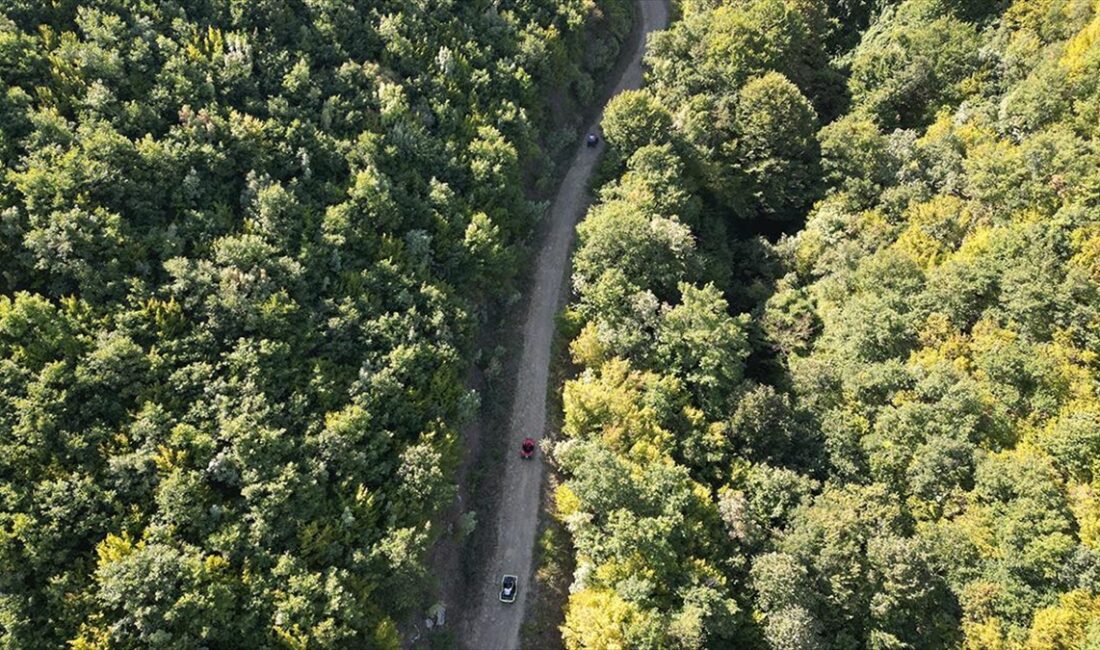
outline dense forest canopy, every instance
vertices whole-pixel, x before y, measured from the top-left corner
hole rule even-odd
[[[553,454],[565,480],[556,492],[556,509],[572,535],[577,565],[562,632],[567,648],[965,649],[1100,649],[1100,6],[1092,0],[961,1],[683,0],[681,20],[651,41],[647,87],[612,100],[603,126],[612,149],[607,182],[581,228],[574,262],[571,354],[580,371],[564,388],[564,435]]]
[[[457,428],[477,403],[461,380],[472,357],[471,333],[486,304],[510,291],[518,250],[539,212],[521,188],[552,175],[551,158],[574,135],[546,106],[588,103],[631,26],[626,0],[379,0],[0,1],[0,644],[7,648],[398,647],[396,622],[421,601],[423,549],[433,537],[432,512],[451,492]]]

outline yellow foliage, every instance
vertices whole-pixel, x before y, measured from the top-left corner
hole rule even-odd
[[[917,334],[922,346],[911,353],[908,363],[912,366],[931,368],[946,360],[960,371],[969,373],[971,368],[970,338],[957,331],[944,314],[935,312],[928,316],[924,325]]]
[[[820,230],[813,228],[806,228],[800,232],[796,240],[796,246],[793,254],[792,267],[794,271],[803,276],[808,276],[812,275],[816,263],[826,249],[827,245]]]
[[[965,650],[1008,650],[1009,647],[1006,642],[1002,624],[999,619],[994,618],[975,623],[966,623],[963,627],[965,641],[964,646]]]
[[[109,631],[105,626],[99,625],[94,625],[86,622],[81,624],[79,633],[77,637],[69,641],[68,644],[72,650],[108,650],[110,647],[109,636]]]
[[[636,607],[624,601],[611,591],[586,589],[571,595],[567,604],[564,624],[561,626],[562,638],[567,649],[572,650],[624,650],[626,646],[626,628],[639,613]]]
[[[399,650],[401,647],[400,637],[398,633],[396,625],[393,620],[387,617],[382,620],[375,629],[373,636],[373,647],[379,650]]]
[[[979,147],[991,146],[998,141],[997,131],[985,120],[976,115],[966,122],[959,125],[954,124],[955,117],[951,111],[943,111],[939,116],[946,124],[950,131],[950,137],[961,147],[964,152],[969,152]],[[925,146],[929,144],[932,131],[930,130],[921,140],[921,144]]]
[[[1100,499],[1091,485],[1078,485],[1068,489],[1069,504],[1079,527],[1079,540],[1085,546],[1100,552]]]
[[[634,475],[639,479],[644,472],[646,467],[652,464],[661,463],[669,464],[673,462],[670,456],[663,450],[667,448],[663,443],[660,447],[647,439],[639,439],[626,452],[626,459],[634,465]]]
[[[940,111],[937,115],[935,121],[927,127],[924,133],[916,142],[917,146],[922,149],[935,144],[940,144],[944,142],[957,139],[955,119],[952,114],[946,111]]]
[[[215,574],[220,573],[229,568],[229,562],[223,557],[219,555],[209,555],[204,558],[203,562],[205,574]]]
[[[636,551],[624,560],[607,562],[598,566],[594,572],[594,582],[598,584],[616,584],[622,581],[631,579],[656,580],[656,571],[649,565],[649,561]]]
[[[1000,555],[993,532],[994,527],[991,514],[986,510],[973,504],[966,511],[953,522],[958,529],[977,550],[982,559],[997,559]]]
[[[1018,333],[1001,327],[993,321],[987,320],[981,320],[972,327],[970,346],[969,346],[975,355],[987,354],[1001,350],[1010,350],[1018,347]],[[990,378],[980,371],[977,374],[979,379],[988,382]]]
[[[1100,224],[1091,224],[1090,226],[1076,230],[1072,235],[1072,241],[1075,253],[1070,262],[1071,267],[1083,269],[1094,282],[1100,283]]]
[[[691,489],[693,497],[697,500],[699,504],[711,504],[712,501],[710,489],[705,485],[693,481]]]
[[[936,120],[926,129],[924,134],[917,141],[917,147],[923,151],[933,147],[941,149],[953,149],[961,153],[969,151],[979,146],[988,145],[995,142],[998,138],[996,129],[986,120],[975,114],[962,124],[957,123],[955,112],[948,110],[941,110],[937,115]]]
[[[571,358],[575,364],[585,367],[597,367],[602,364],[606,357],[606,348],[599,340],[595,322],[588,322],[575,339],[571,342],[570,347]]]
[[[567,484],[563,483],[556,488],[554,496],[555,496],[556,514],[559,519],[565,519],[580,510],[580,498],[571,490]]]
[[[1067,76],[1072,77],[1089,72],[1094,66],[1097,56],[1096,45],[1100,37],[1100,14],[1094,16],[1093,20],[1067,42],[1062,56],[1058,63],[1067,71]]]
[[[1081,350],[1074,346],[1066,332],[1056,332],[1054,344],[1043,346],[1043,352],[1056,362],[1055,371],[1051,377],[1045,378],[1051,392],[1057,392],[1069,406],[1080,406],[1086,404],[1095,404],[1095,382],[1091,365],[1096,361],[1096,353],[1086,350]]]
[[[855,231],[852,237],[874,241],[887,240],[892,237],[894,228],[880,210],[874,209],[860,212],[854,221]]]
[[[274,626],[273,630],[277,639],[282,647],[291,650],[306,650],[309,645],[309,635],[301,631],[298,625],[293,625],[289,630],[279,626]]]
[[[1011,4],[1005,13],[1004,24],[1013,28],[1030,30],[1040,32],[1056,13],[1060,13],[1067,17],[1071,17],[1082,13],[1087,5],[1095,0],[1018,0]]]
[[[958,90],[965,96],[971,96],[980,94],[985,86],[985,84],[989,77],[989,73],[979,68],[977,71],[963,79],[958,84]]]
[[[182,465],[186,459],[186,452],[182,450],[175,450],[165,445],[159,445],[157,450],[158,452],[153,458],[154,463],[161,472],[168,473],[173,469]]]
[[[976,225],[970,232],[964,240],[958,250],[948,259],[953,259],[963,261],[977,259],[988,253],[991,247],[991,236],[994,230],[992,227],[984,225]]]
[[[160,332],[170,335],[177,334],[183,330],[186,320],[181,306],[173,297],[167,301],[156,298],[149,298],[143,306],[143,312],[146,317],[155,323]]]
[[[598,372],[587,372],[577,379],[567,382],[564,391],[564,433],[571,437],[588,437],[598,435],[609,448],[620,453],[631,452],[645,460],[651,460],[666,455],[673,445],[672,435],[659,426],[657,415],[651,406],[644,406],[643,393],[660,379],[657,375],[632,370],[628,362],[618,359],[612,359],[600,367]]]
[[[1058,605],[1045,608],[1035,614],[1027,643],[1028,650],[1072,650],[1080,647],[1085,638],[1090,623],[1100,621],[1100,596],[1095,596],[1083,590],[1075,590],[1061,596]]]
[[[104,540],[97,545],[96,550],[100,566],[111,564],[122,560],[130,555],[134,552],[144,547],[144,542],[140,541],[135,544],[131,539],[127,532],[123,532],[121,536],[109,532]]]
[[[210,26],[205,34],[200,32],[193,35],[186,47],[187,56],[193,60],[211,60],[224,54],[225,46],[225,39],[221,29]]]
[[[927,317],[923,326],[918,333],[918,337],[920,342],[923,347],[935,347],[941,345],[951,339],[957,333],[957,329],[951,324],[950,320],[945,314],[938,312],[933,312]]]
[[[235,110],[231,110],[229,116],[229,120],[230,129],[234,137],[245,141],[262,139],[267,123],[263,120],[252,115],[240,112]]]
[[[1038,210],[1032,209],[1026,209],[1028,210],[1023,210],[1013,215],[1013,221],[1020,224],[1037,224],[1046,220],[1047,216]]]
[[[11,537],[18,537],[26,534],[34,529],[35,519],[25,513],[16,513],[10,517]]]

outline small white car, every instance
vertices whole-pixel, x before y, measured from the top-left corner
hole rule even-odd
[[[518,588],[518,580],[517,576],[511,575],[504,575],[502,579],[502,584],[499,598],[502,603],[513,603],[516,599]]]

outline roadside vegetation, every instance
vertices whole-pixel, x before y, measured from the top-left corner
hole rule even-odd
[[[603,124],[615,171],[579,230],[570,318],[580,326],[570,351],[581,372],[563,388],[564,436],[552,455],[564,479],[555,504],[572,537],[577,564],[561,635],[567,648],[972,649],[1100,648],[1100,153],[1096,144],[1100,90],[1100,12],[1092,0],[842,2],[830,0],[684,0],[681,20],[650,43],[646,89],[613,99]]]
[[[629,19],[625,0],[474,2],[146,2],[0,2],[0,559],[0,646],[15,648],[397,648],[397,621],[423,604],[424,549],[438,533],[431,518],[453,493],[452,473],[461,450],[457,429],[478,403],[461,381],[474,355],[474,330],[489,304],[514,292],[520,250],[538,216],[523,188],[553,173],[552,155],[576,135],[547,114],[546,97],[555,94],[567,109],[591,101],[595,81],[612,66]]]

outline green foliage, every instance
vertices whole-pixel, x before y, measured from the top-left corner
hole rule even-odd
[[[951,15],[940,0],[909,0],[889,9],[868,29],[852,56],[850,85],[855,106],[875,117],[881,127],[887,130],[897,127],[903,128],[927,124],[941,107],[955,103],[968,93],[967,84],[977,84],[979,39],[975,27]]]
[[[1091,174],[1076,166],[1091,155],[1091,145],[1074,131],[1072,112],[1060,108],[1022,119],[1021,103],[1042,79],[1051,86],[1041,92],[1053,102],[1075,85],[1067,68],[1056,71],[1047,62],[1078,37],[1065,24],[1019,27],[1025,2],[1010,7],[1001,23],[981,37],[962,12],[934,3],[908,2],[884,13],[853,55],[853,114],[822,130],[824,164],[834,193],[812,213],[806,229],[787,246],[797,270],[784,291],[801,291],[805,302],[774,299],[770,319],[782,336],[809,303],[821,322],[821,332],[788,354],[798,395],[822,421],[835,480],[870,482],[887,489],[905,514],[897,533],[919,545],[937,576],[920,581],[948,587],[957,606],[936,606],[957,631],[942,638],[971,647],[1043,647],[1037,639],[1056,638],[1053,621],[1074,616],[1056,609],[1055,602],[1081,583],[1053,567],[1079,562],[1096,566],[1067,510],[1076,486],[1092,482],[1095,456],[1091,391],[1095,339],[1083,332],[1096,313],[1091,293],[1075,280],[1073,233],[1091,223]],[[983,86],[978,51],[1003,48],[1019,70],[1003,87]],[[884,132],[896,126],[919,127],[905,139]],[[941,110],[965,98],[969,106],[952,114]],[[1029,61],[1017,60],[1025,43],[1032,49]],[[930,86],[905,85],[902,75]],[[1083,638],[1068,622],[1068,638]],[[1078,151],[1062,159],[1054,151]]]
[[[581,90],[612,65],[631,21],[625,0],[522,1],[489,10],[475,3],[204,2],[177,4],[119,0],[103,3],[0,3],[0,440],[0,643],[13,648],[189,648],[193,647],[396,648],[401,644],[396,623],[423,604],[424,550],[439,532],[431,518],[451,496],[458,430],[472,400],[461,379],[473,357],[473,326],[485,306],[509,293],[536,211],[523,189],[546,156],[542,146],[566,118],[545,108],[552,93],[575,108]]]
[[[821,129],[819,135],[822,154],[821,166],[826,180],[831,186],[841,190],[855,200],[868,203],[874,201],[893,180],[900,163],[891,154],[888,138],[882,134],[872,120],[858,114],[849,114]]]
[[[752,2],[721,4],[709,10],[693,9],[669,31],[654,36],[647,60],[652,70],[649,89],[621,95],[610,104],[604,126],[610,142],[624,159],[640,146],[652,142],[673,142],[688,160],[692,183],[703,185],[719,199],[713,207],[745,219],[772,218],[780,220],[798,219],[814,199],[819,183],[819,148],[816,137],[818,109],[831,112],[840,101],[832,70],[816,65],[825,59],[816,29],[825,29],[824,4],[812,1],[757,0]],[[697,224],[704,233],[712,226]]]
[[[682,303],[663,312],[657,330],[656,361],[665,371],[683,378],[688,386],[694,390],[698,403],[711,412],[719,411],[722,400],[743,378],[743,359],[748,355],[748,341],[745,333],[748,318],[733,319],[727,314],[728,307],[717,288],[710,284],[700,290],[685,284],[680,287]]]
[[[689,229],[674,216],[668,217],[645,212],[631,200],[619,200],[605,203],[594,208],[578,229],[579,248],[575,258],[574,282],[580,294],[587,295],[612,270],[623,273],[634,287],[650,289],[660,297],[675,295],[678,283],[684,280],[693,260],[695,242]]]
[[[568,646],[884,649],[917,648],[1091,648],[1099,641],[1097,596],[1100,592],[1100,406],[1100,336],[1100,179],[1096,141],[1099,22],[1096,3],[1074,0],[973,3],[933,0],[875,3],[693,0],[682,3],[683,21],[653,38],[645,106],[672,116],[668,140],[639,147],[620,178],[605,186],[591,214],[602,238],[583,231],[575,281],[579,331],[571,350],[584,372],[566,385],[567,440],[553,454],[567,480],[558,495],[577,549],[578,569],[564,632]],[[629,234],[662,218],[679,217],[694,261],[669,267],[670,243],[615,235],[608,214]],[[685,596],[685,580],[703,583],[737,608],[698,610]],[[792,224],[776,242],[752,238],[755,233],[777,234],[774,217]],[[828,90],[843,73],[851,105]],[[665,501],[653,503],[646,481],[662,486]],[[674,528],[663,520],[671,503],[681,504]]]
[[[609,144],[624,158],[628,158],[643,146],[666,143],[671,137],[672,117],[668,112],[647,90],[624,91],[612,99],[607,105],[602,122],[602,128]]]
[[[646,58],[652,69],[650,84],[657,97],[675,106],[689,106],[694,98],[708,97],[708,103],[721,103],[722,98],[729,98],[750,79],[771,70],[782,73],[823,107],[836,103],[835,77],[827,62],[823,44],[824,30],[828,30],[827,3],[816,0],[750,0],[743,2],[723,2],[705,10],[688,11],[683,20],[668,31],[655,37]]]
[[[729,145],[731,151],[722,153],[747,177],[744,189],[753,197],[749,215],[757,218],[796,219],[808,208],[808,200],[815,196],[820,172],[818,168],[819,150],[814,134],[817,130],[816,115],[811,105],[794,85],[779,73],[771,72],[764,76],[751,80],[739,91],[737,101],[737,140]]]

